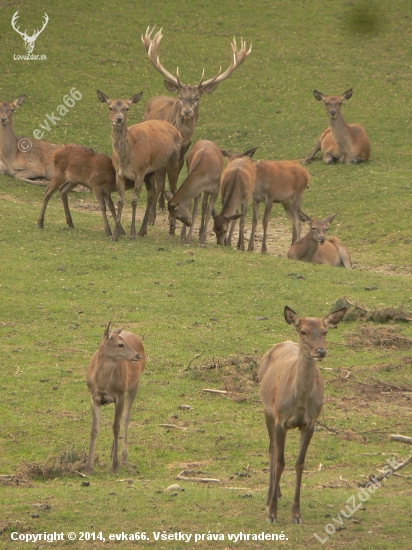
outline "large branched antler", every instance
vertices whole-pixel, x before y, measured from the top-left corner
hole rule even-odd
[[[152,40],[151,35],[156,27],[154,27],[149,31],[150,27],[148,27],[144,36],[141,36],[142,42],[148,54],[148,57],[154,67],[169,81],[179,88],[181,88],[182,84],[180,81],[178,67],[176,73],[176,77],[174,76],[165,69],[160,62],[157,52],[158,46],[163,36],[162,33],[162,27],[154,36]]]
[[[154,36],[152,40],[151,36],[155,28],[148,27],[144,36],[141,37],[143,44],[148,54],[149,59],[155,68],[169,81],[179,88],[183,86],[180,80],[178,67],[176,71],[176,77],[167,71],[161,64],[157,52],[158,46],[163,36],[161,28]],[[234,38],[231,44],[233,55],[232,62],[225,72],[221,73],[221,67],[214,77],[203,82],[204,74],[204,68],[200,80],[197,86],[201,91],[212,84],[218,84],[230,76],[252,51],[252,44],[248,51],[242,37],[239,51],[237,47],[236,39]]]
[[[217,84],[221,82],[230,76],[236,69],[246,58],[250,54],[252,50],[252,46],[251,44],[249,50],[246,49],[246,42],[241,38],[240,50],[237,49],[237,45],[235,36],[231,44],[233,55],[232,61],[227,70],[223,73],[221,73],[221,67],[215,77],[203,82],[204,70],[202,76],[202,77],[198,85],[199,88],[204,88],[212,84]]]

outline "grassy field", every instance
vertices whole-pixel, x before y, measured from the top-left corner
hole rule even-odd
[[[80,143],[110,154],[111,142],[107,108],[96,99],[96,88],[111,97],[127,98],[143,90],[145,98],[129,112],[130,124],[141,120],[145,103],[152,95],[166,93],[162,78],[148,62],[139,37],[149,24],[164,28],[159,57],[171,73],[178,64],[182,82],[198,82],[204,66],[207,78],[230,63],[230,41],[234,35],[254,45],[251,54],[240,68],[212,94],[202,98],[195,139],[209,139],[235,152],[259,145],[256,159],[304,159],[327,124],[324,106],[314,100],[313,89],[337,95],[352,87],[355,94],[342,108],[346,121],[362,123],[372,142],[371,161],[359,166],[327,166],[318,159],[309,165],[311,180],[301,210],[317,218],[340,212],[329,230],[346,244],[357,268],[345,270],[294,262],[285,258],[292,227],[280,207],[273,208],[271,254],[243,253],[209,244],[199,249],[196,237],[189,247],[168,236],[165,222],[150,228],[146,237],[132,242],[123,237],[116,244],[107,239],[93,196],[74,192],[70,198],[76,230],[68,230],[58,194],[49,201],[43,232],[36,225],[44,190],[0,175],[1,248],[0,297],[1,394],[0,475],[9,476],[0,487],[0,548],[104,548],[113,545],[171,550],[185,548],[319,548],[323,547],[358,549],[410,548],[411,466],[388,478],[364,503],[358,486],[388,463],[409,457],[409,447],[388,440],[389,433],[412,434],[411,323],[392,319],[397,314],[412,318],[411,249],[411,39],[412,4],[404,0],[335,3],[263,0],[253,4],[228,1],[130,2],[67,1],[49,6],[33,0],[0,2],[0,15],[3,77],[0,83],[0,100],[10,101],[25,92],[27,99],[14,115],[17,135],[31,137],[74,86],[83,97],[43,138],[55,143]],[[303,316],[325,314],[343,297],[375,313],[368,322],[355,310],[328,337],[328,358],[321,364],[325,385],[325,403],[307,457],[302,490],[302,527],[290,522],[298,432],[288,434],[279,521],[275,526],[267,525],[265,507],[268,474],[267,435],[255,377],[260,359],[273,344],[296,336],[282,317],[286,303]],[[84,373],[108,321],[141,335],[149,359],[131,415],[128,463],[115,475],[109,473],[113,407],[104,408],[97,443],[95,473],[88,479],[82,477],[90,434],[91,414]],[[18,9],[21,28],[39,28],[45,10],[51,20],[36,42],[34,53],[48,55],[45,61],[17,61],[12,56],[26,53],[22,39],[10,26],[11,17]],[[13,542],[14,533],[65,533],[62,541]],[[220,481],[203,484],[175,479],[183,470],[187,477],[212,477]],[[110,541],[108,535],[144,533],[144,540]],[[338,516],[349,501],[360,507],[350,517]],[[203,392],[207,388],[227,390],[225,397]],[[189,542],[174,539],[180,533],[193,536]],[[276,543],[261,538],[283,535]],[[130,195],[126,199],[125,214],[130,213]],[[175,483],[183,490],[165,491]],[[70,532],[76,533],[76,542],[67,540]]]

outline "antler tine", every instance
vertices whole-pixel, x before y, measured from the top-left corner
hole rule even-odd
[[[13,29],[22,36],[26,36],[24,35],[27,33],[27,29],[23,34],[19,29],[19,27],[16,28],[15,25],[19,16],[18,17],[18,12],[17,10],[13,16],[11,24],[12,22],[12,25]]]
[[[33,33],[33,36],[38,36],[43,31],[47,24],[49,19],[47,14],[45,12],[44,17],[45,19],[41,30],[38,30]]]
[[[151,35],[154,30],[154,27],[149,33],[149,26],[143,39],[142,36],[142,41],[147,51],[149,60],[152,64],[165,78],[176,86],[180,88],[182,85],[179,78],[178,69],[176,73],[177,77],[174,76],[165,69],[160,62],[159,56],[157,54],[157,49],[160,42],[163,36],[162,33],[162,29],[159,30],[151,40]]]
[[[216,76],[202,83],[201,86],[203,88],[213,83],[217,84],[221,82],[230,76],[236,69],[246,58],[250,54],[252,50],[252,44],[247,52],[246,47],[246,42],[241,38],[240,50],[238,50],[236,40],[234,36],[231,46],[233,55],[232,62],[226,71],[222,73],[220,68]]]
[[[203,69],[202,73],[201,78],[197,86],[199,88],[201,87],[203,80],[205,72],[205,69]]]

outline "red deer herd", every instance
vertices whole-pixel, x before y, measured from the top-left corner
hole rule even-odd
[[[257,148],[240,153],[228,153],[209,140],[199,140],[190,148],[196,126],[201,95],[211,93],[241,65],[251,52],[242,39],[239,50],[234,38],[232,44],[232,61],[227,69],[204,81],[204,72],[197,85],[186,85],[181,82],[177,68],[175,77],[163,67],[157,54],[163,32],[148,28],[142,40],[151,64],[163,75],[166,89],[178,97],[156,96],[147,102],[142,122],[127,127],[128,109],[144,95],[140,93],[126,99],[112,99],[97,90],[98,99],[108,106],[113,151],[111,158],[81,145],[58,145],[30,139],[31,150],[25,150],[13,129],[13,112],[25,100],[24,94],[11,102],[0,102],[0,172],[30,183],[47,184],[37,226],[43,229],[46,206],[54,192],[60,190],[68,227],[74,228],[67,194],[79,184],[89,188],[94,194],[101,210],[106,234],[115,241],[125,233],[121,224],[126,190],[133,189],[130,240],[136,237],[136,212],[139,195],[144,182],[147,193],[147,207],[138,235],[147,234],[147,224],[155,224],[157,204],[163,209],[167,200],[170,224],[169,235],[175,234],[175,219],[183,223],[181,238],[190,244],[201,198],[202,202],[199,244],[206,244],[208,221],[213,217],[213,228],[218,244],[230,246],[236,221],[240,219],[237,249],[245,250],[245,225],[248,203],[252,202],[253,216],[248,251],[253,251],[260,203],[264,203],[262,253],[267,253],[267,233],[269,218],[274,203],[281,203],[292,224],[292,244],[287,255],[289,259],[347,268],[352,268],[351,258],[345,246],[335,237],[326,238],[326,232],[337,213],[317,221],[301,211],[303,196],[309,182],[309,174],[298,161],[250,160]],[[285,307],[285,320],[297,330],[299,343],[285,342],[276,345],[264,356],[259,369],[260,391],[270,442],[270,474],[267,504],[270,523],[277,520],[277,500],[281,495],[279,482],[285,465],[284,452],[287,430],[298,427],[301,433],[300,449],[296,464],[296,487],[292,510],[292,523],[301,523],[300,488],[305,456],[323,400],[323,384],[317,362],[326,355],[324,344],[328,327],[335,327],[342,319],[347,309],[335,311],[323,318],[300,318],[291,308]],[[131,333],[112,329],[109,322],[99,347],[91,359],[87,376],[87,384],[91,394],[93,418],[86,474],[92,474],[94,451],[102,405],[115,403],[115,419],[113,424],[112,471],[118,471],[118,444],[120,423],[126,399],[122,460],[127,458],[127,432],[132,404],[137,392],[140,376],[145,366],[145,353],[140,339]],[[330,125],[321,135],[314,148],[302,164],[308,164],[321,149],[325,163],[361,163],[370,157],[370,141],[361,125],[345,123],[341,111],[342,104],[352,96],[352,89],[339,96],[326,96],[315,90],[315,99],[324,102]],[[187,178],[177,190],[177,182],[187,151]],[[301,221],[309,223],[309,232],[300,238]],[[107,207],[115,222],[113,235],[107,217]],[[110,195],[118,190],[117,211]],[[215,205],[219,194],[221,198],[220,213]],[[164,190],[167,175],[169,190]]]

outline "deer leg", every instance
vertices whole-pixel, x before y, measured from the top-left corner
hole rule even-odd
[[[155,171],[155,183],[156,197],[156,201],[151,210],[149,214],[148,225],[155,225],[156,215],[156,209],[157,201],[159,198],[159,209],[163,211],[165,207],[163,203],[162,209],[160,206],[160,201],[161,193],[164,192],[165,187],[166,169],[162,168]]]
[[[117,241],[119,236],[121,233],[121,220],[122,212],[124,204],[125,184],[125,180],[116,174],[116,186],[118,191],[118,195],[117,212],[116,221],[114,231],[112,237],[112,241]]]
[[[208,204],[205,210],[204,216],[202,212],[202,220],[199,238],[200,244],[205,244],[207,237],[207,229],[208,223],[210,219],[211,213],[218,196],[219,192],[219,185],[210,195]]]
[[[191,225],[189,229],[188,234],[186,238],[185,243],[188,244],[191,242],[192,237],[196,219],[197,219],[199,202],[200,200],[200,195],[198,195],[194,200],[194,204],[192,212],[192,218]]]
[[[136,238],[136,213],[139,196],[140,194],[144,176],[140,174],[136,177],[135,182],[134,191],[131,203],[132,207],[132,216],[130,234],[130,239],[133,240]],[[139,231],[139,235],[142,235],[141,230]],[[146,211],[145,217],[147,214],[147,208]],[[147,233],[142,233],[145,234]]]
[[[50,199],[53,194],[61,185],[65,183],[64,178],[56,176],[48,185],[45,192],[41,209],[38,220],[38,227],[43,230],[44,224],[44,216],[47,205]]]
[[[117,397],[115,401],[115,415],[113,425],[113,434],[112,457],[112,463],[111,472],[117,473],[119,464],[118,457],[118,442],[120,430],[120,424],[124,406],[124,394]]]
[[[92,396],[91,400],[92,414],[93,415],[91,432],[90,441],[89,453],[85,469],[86,474],[91,474],[93,471],[93,463],[95,442],[98,434],[99,424],[100,419],[101,415],[101,408],[100,404],[95,401]]]
[[[237,249],[240,250],[244,251],[245,250],[244,237],[244,233],[248,204],[247,202],[241,205],[241,211],[242,215],[239,220],[239,234],[238,238]]]
[[[292,244],[300,237],[301,225],[301,220],[298,211],[301,205],[293,204],[288,200],[281,203],[284,209],[289,218],[292,222],[293,229],[292,230]]]
[[[236,223],[237,220],[232,220],[234,221],[231,221],[229,232],[226,237],[224,241],[224,245],[227,246],[231,246],[233,233]],[[237,209],[236,214],[238,211]]]
[[[314,157],[321,148],[321,137],[316,143],[316,144],[314,148],[309,155],[302,163],[304,165],[306,165],[313,160]]]
[[[264,214],[262,222],[263,232],[263,237],[261,251],[262,255],[267,253],[267,245],[266,243],[267,231],[270,215],[273,205],[273,201],[270,200],[266,200]]]
[[[106,204],[110,211],[114,221],[116,222],[116,217],[117,217],[113,201],[110,194],[108,194],[105,198]],[[119,233],[121,235],[125,235],[125,232],[122,226],[120,224]]]
[[[335,158],[330,151],[326,151],[323,157],[324,162],[328,165],[332,165],[334,163],[335,159]]]
[[[252,204],[253,213],[252,222],[252,228],[250,238],[249,240],[248,251],[251,252],[254,250],[255,234],[256,229],[258,221],[259,207],[259,203],[255,199]]]
[[[128,427],[130,419],[131,409],[132,405],[137,393],[138,387],[138,382],[135,387],[128,391],[124,420],[123,446],[121,457],[122,463],[125,463],[127,459],[127,441]]]
[[[286,438],[286,431],[281,424],[275,424],[273,417],[270,417],[265,413],[266,422],[270,439],[270,445],[269,449],[270,455],[270,481],[267,502],[269,506],[268,515],[268,521],[274,524],[277,520],[277,503],[278,499],[281,495],[280,488],[280,481],[285,465],[284,450]]]
[[[104,225],[104,229],[107,236],[112,236],[112,233],[108,222],[106,210],[106,201],[100,188],[97,188],[93,189],[95,197],[99,205],[102,214]]]
[[[301,524],[302,522],[300,508],[300,491],[302,475],[304,467],[305,458],[307,450],[311,440],[314,430],[314,425],[310,428],[305,428],[301,430],[299,454],[295,465],[296,478],[295,493],[292,508],[292,523],[297,524]]]

